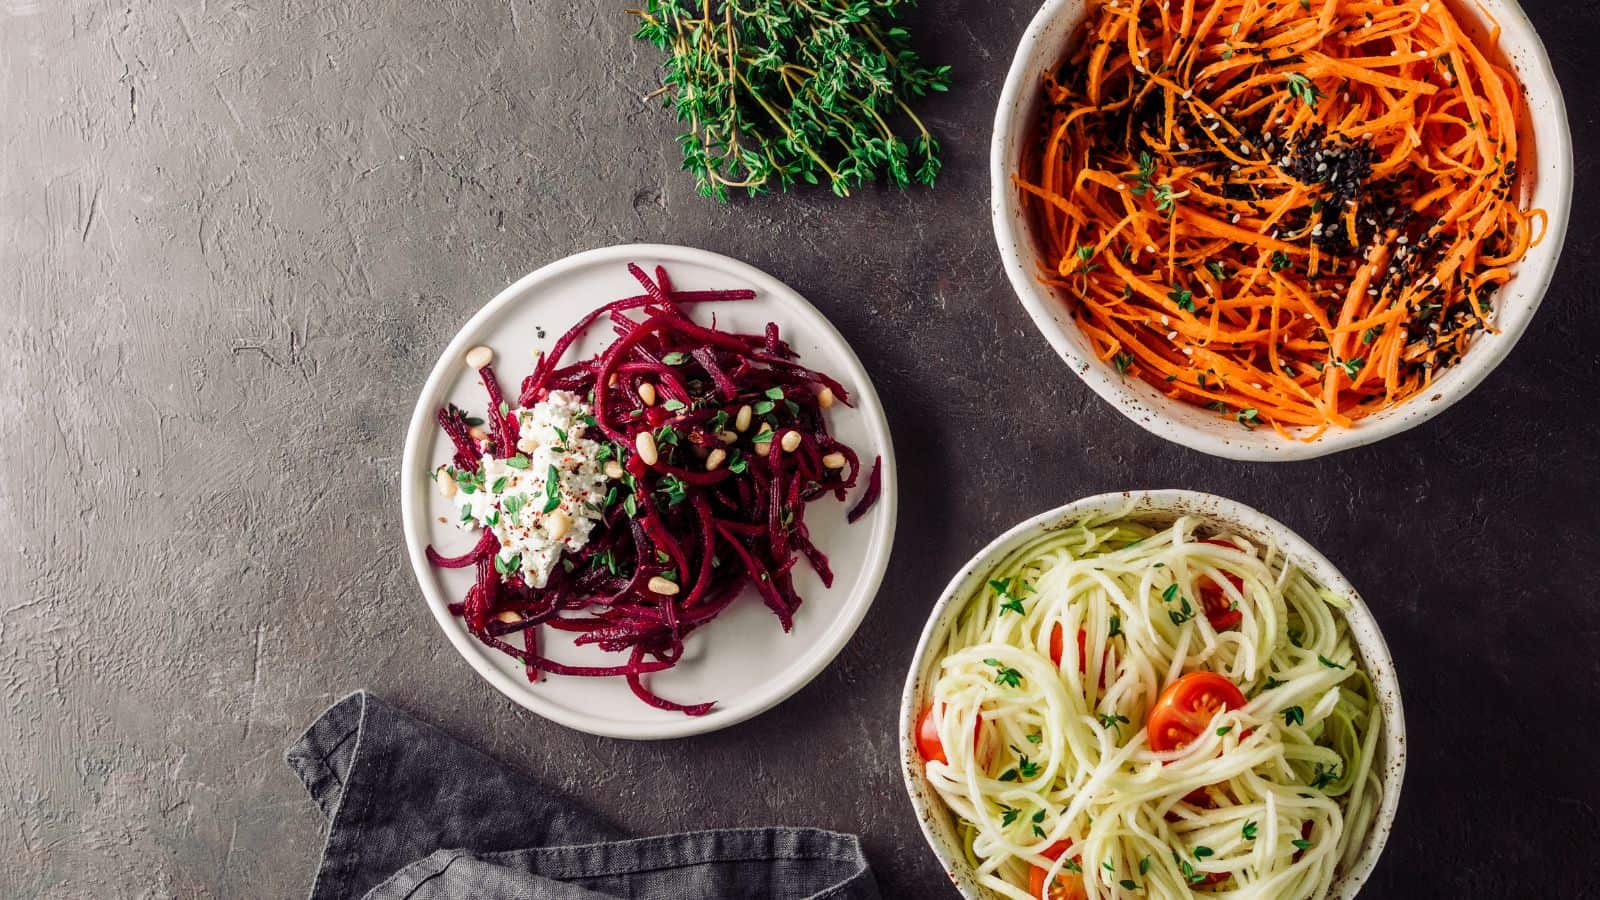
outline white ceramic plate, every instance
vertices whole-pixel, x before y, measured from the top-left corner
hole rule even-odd
[[[517,703],[560,724],[593,734],[638,739],[681,737],[725,728],[771,708],[805,685],[832,660],[852,636],[874,598],[888,561],[896,519],[896,473],[887,421],[865,369],[837,330],[798,293],[749,265],[705,251],[666,245],[626,245],[588,251],[545,266],[511,285],[477,313],[447,347],[423,389],[407,432],[401,476],[402,515],[409,556],[431,612],[455,648],[480,675]],[[622,679],[548,676],[539,684],[529,684],[516,661],[479,643],[448,610],[448,604],[461,599],[472,580],[471,570],[442,570],[430,565],[423,551],[430,543],[448,556],[470,547],[477,533],[456,529],[454,507],[431,488],[430,471],[451,457],[450,443],[433,420],[437,409],[448,401],[479,415],[487,403],[481,383],[462,361],[466,350],[484,344],[496,350],[496,371],[509,397],[533,365],[535,351],[548,348],[580,317],[602,303],[641,292],[625,267],[635,261],[649,272],[661,264],[680,290],[754,288],[756,300],[699,305],[694,318],[734,330],[760,332],[770,320],[778,323],[805,365],[836,377],[851,393],[856,407],[835,406],[829,413],[830,431],[860,454],[866,472],[875,454],[882,457],[882,494],[870,513],[851,525],[844,516],[862,492],[859,486],[844,504],[825,496],[807,508],[807,522],[815,542],[830,559],[836,580],[827,590],[807,566],[796,567],[796,588],[804,600],[787,635],[752,590],[687,639],[684,657],[675,668],[648,677],[651,688],[662,697],[682,702],[718,701],[713,711],[700,718],[654,709],[637,700]],[[547,628],[540,632],[544,651],[558,662],[619,665],[618,655],[571,645],[570,636]],[[599,323],[568,352],[567,361],[589,357],[609,343],[610,331]]]
[[[1531,320],[1550,282],[1565,238],[1573,184],[1572,145],[1561,90],[1540,39],[1516,0],[1497,0],[1451,5],[1467,30],[1481,29],[1490,16],[1502,26],[1500,45],[1526,92],[1529,114],[1523,141],[1533,146],[1523,162],[1525,202],[1548,212],[1548,231],[1540,244],[1531,249],[1494,300],[1497,334],[1478,334],[1468,352],[1423,394],[1308,442],[1284,440],[1271,429],[1245,430],[1229,419],[1167,397],[1140,379],[1122,377],[1109,363],[1099,360],[1057,293],[1039,281],[1038,256],[1020,193],[1011,180],[1036,120],[1042,74],[1064,59],[1089,8],[1087,0],[1047,0],[1026,29],[999,100],[991,148],[992,217],[998,245],[1010,281],[1035,324],[1056,351],[1092,390],[1141,427],[1168,440],[1221,457],[1257,461],[1307,459],[1366,444],[1421,424],[1469,393],[1507,356]]]
[[[1291,562],[1318,582],[1350,600],[1346,616],[1364,668],[1372,680],[1383,710],[1384,724],[1373,767],[1381,779],[1384,794],[1357,861],[1335,881],[1329,898],[1347,900],[1355,896],[1374,868],[1392,828],[1399,801],[1406,762],[1405,726],[1398,681],[1388,647],[1371,613],[1349,581],[1319,552],[1285,525],[1244,504],[1213,495],[1185,490],[1156,490],[1101,494],[1079,500],[1019,523],[976,554],[951,581],[930,614],[914,656],[903,691],[899,725],[903,777],[925,837],[961,894],[969,900],[989,900],[991,895],[980,886],[962,851],[953,816],[926,780],[922,759],[915,747],[916,720],[940,660],[928,650],[941,645],[967,599],[1002,557],[1044,532],[1091,517],[1121,514],[1154,525],[1169,525],[1180,515],[1192,515],[1261,544],[1281,547]]]

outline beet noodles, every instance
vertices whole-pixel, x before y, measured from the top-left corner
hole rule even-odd
[[[800,364],[774,322],[759,335],[728,332],[691,322],[685,304],[751,300],[752,290],[676,292],[662,267],[651,276],[632,263],[628,267],[645,292],[606,304],[588,314],[541,356],[518,392],[518,405],[528,408],[558,389],[584,396],[593,413],[588,435],[601,443],[600,462],[620,465],[596,527],[582,551],[567,554],[541,590],[527,586],[520,571],[502,574],[493,563],[500,544],[489,529],[466,555],[446,558],[429,546],[429,561],[444,568],[476,567],[476,580],[462,601],[449,607],[479,640],[521,661],[531,682],[547,674],[596,677],[621,676],[640,700],[656,708],[700,716],[710,711],[715,702],[684,704],[661,698],[647,687],[644,676],[676,665],[688,634],[713,620],[750,584],[787,632],[802,601],[794,586],[793,569],[802,558],[828,586],[834,579],[826,556],[813,544],[804,518],[807,504],[829,493],[842,502],[861,474],[857,454],[828,433],[822,404],[851,401],[841,384]],[[490,398],[487,429],[473,435],[461,410],[447,405],[437,419],[453,443],[456,468],[476,472],[481,454],[508,456],[516,452],[517,417],[501,404],[501,388],[489,366],[478,371]],[[627,661],[609,667],[558,664],[540,653],[537,632],[542,626],[578,634],[574,641],[620,655]],[[561,365],[565,352],[602,318],[610,323],[617,340],[592,359]],[[880,459],[875,458],[868,486],[848,517],[853,523],[878,499]],[[644,431],[653,439],[657,459],[647,464],[638,447]],[[648,383],[656,394],[652,405],[641,400],[640,387]],[[521,647],[505,639],[521,631]]]

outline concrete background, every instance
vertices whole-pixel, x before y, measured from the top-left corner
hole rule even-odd
[[[650,87],[655,51],[634,42],[622,0],[263,0],[0,0],[0,404],[0,845],[0,897],[277,897],[302,895],[319,852],[321,820],[280,760],[280,752],[325,704],[361,685],[593,804],[635,832],[775,822],[861,832],[888,895],[951,896],[920,836],[895,770],[895,699],[924,612],[953,568],[1000,529],[1051,504],[1111,488],[1181,486],[1219,492],[1263,508],[1318,544],[1366,593],[1392,644],[1405,692],[1412,756],[1400,821],[1367,897],[1596,897],[1590,872],[1600,821],[1596,758],[1600,533],[1600,330],[1594,55],[1600,5],[1530,1],[1566,89],[1579,163],[1573,231],[1546,306],[1513,356],[1469,399],[1412,433],[1316,463],[1252,466],[1213,459],[1150,437],[1100,402],[1054,358],[1005,285],[987,222],[986,152],[993,101],[1032,0],[931,2],[913,23],[928,57],[957,66],[957,88],[927,108],[946,149],[947,171],[935,191],[869,192],[843,203],[816,192],[719,207],[698,198],[678,167],[668,115],[637,100]],[[872,369],[902,451],[903,519],[890,576],[858,636],[822,678],[777,710],[720,734],[666,744],[634,744],[574,734],[520,711],[472,675],[425,613],[402,552],[396,479],[404,421],[439,348],[471,312],[516,276],[578,249],[636,240],[685,243],[741,257],[798,287],[832,317]]]

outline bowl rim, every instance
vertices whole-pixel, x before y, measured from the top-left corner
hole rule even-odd
[[[656,243],[625,243],[591,248],[548,262],[508,284],[474,312],[446,342],[421,389],[405,430],[400,468],[400,513],[406,553],[424,604],[454,650],[477,675],[517,705],[566,728],[604,737],[642,741],[686,738],[733,727],[779,706],[812,682],[834,662],[853,639],[877,597],[892,554],[898,514],[898,471],[890,427],[875,383],[853,346],[835,324],[800,292],[754,265],[719,253],[688,246]],[[881,457],[879,498],[862,524],[874,528],[859,539],[872,542],[856,582],[839,613],[811,647],[797,655],[788,669],[736,702],[721,704],[710,715],[670,717],[647,721],[625,721],[583,716],[528,690],[524,682],[491,664],[475,640],[447,610],[451,600],[435,588],[436,568],[425,558],[426,537],[418,525],[430,486],[427,449],[437,429],[433,416],[438,401],[461,374],[461,359],[486,326],[515,304],[541,302],[544,286],[574,271],[641,260],[702,266],[749,285],[789,312],[789,327],[800,328],[834,347],[842,367],[835,373],[854,388],[855,408]]]
[[[1286,440],[1269,429],[1232,429],[1224,419],[1182,415],[1199,408],[1166,397],[1142,381],[1132,385],[1074,342],[1075,325],[1056,316],[1065,310],[1056,293],[1038,280],[1032,234],[1020,209],[1020,194],[1011,184],[1017,119],[1033,115],[1041,57],[1053,66],[1073,37],[1090,4],[1085,0],[1046,0],[1024,31],[998,101],[990,149],[991,219],[1002,262],[1011,285],[1038,330],[1080,379],[1124,416],[1158,437],[1219,457],[1245,461],[1284,461],[1309,459],[1369,444],[1424,423],[1469,394],[1507,357],[1524,332],[1548,290],[1566,238],[1574,180],[1572,139],[1563,95],[1546,48],[1517,0],[1460,0],[1494,17],[1502,28],[1499,40],[1530,102],[1537,94],[1550,107],[1530,117],[1530,129],[1545,123],[1547,132],[1535,144],[1537,175],[1535,191],[1548,217],[1542,241],[1519,263],[1511,283],[1496,298],[1495,321],[1499,334],[1480,334],[1467,352],[1434,383],[1429,397],[1417,396],[1345,428],[1330,428],[1314,441]],[[1071,27],[1057,34],[1050,25],[1071,16]]]
[[[970,592],[976,588],[993,564],[1020,543],[1048,529],[1098,514],[1162,517],[1186,514],[1221,524],[1257,539],[1271,539],[1286,556],[1321,584],[1351,599],[1345,616],[1383,711],[1382,768],[1380,778],[1385,793],[1370,825],[1360,857],[1334,883],[1331,898],[1353,899],[1374,869],[1384,849],[1398,810],[1406,766],[1405,720],[1398,677],[1388,645],[1368,605],[1333,563],[1288,526],[1241,502],[1203,492],[1180,489],[1152,489],[1103,493],[1085,497],[1027,518],[993,539],[958,569],[931,610],[911,659],[901,697],[898,726],[902,777],[924,837],[959,892],[969,900],[988,900],[992,895],[976,883],[960,850],[946,844],[937,826],[950,815],[927,782],[915,743],[915,725],[928,675],[935,662],[928,659],[930,648],[952,623]]]

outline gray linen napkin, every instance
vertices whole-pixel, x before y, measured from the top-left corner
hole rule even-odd
[[[286,760],[330,822],[325,850],[311,894],[312,900],[438,900],[469,897],[514,900],[678,900],[682,898],[878,900],[879,892],[856,837],[812,828],[735,829],[629,839],[594,814],[365,692],[355,692],[328,709],[287,752]]]

